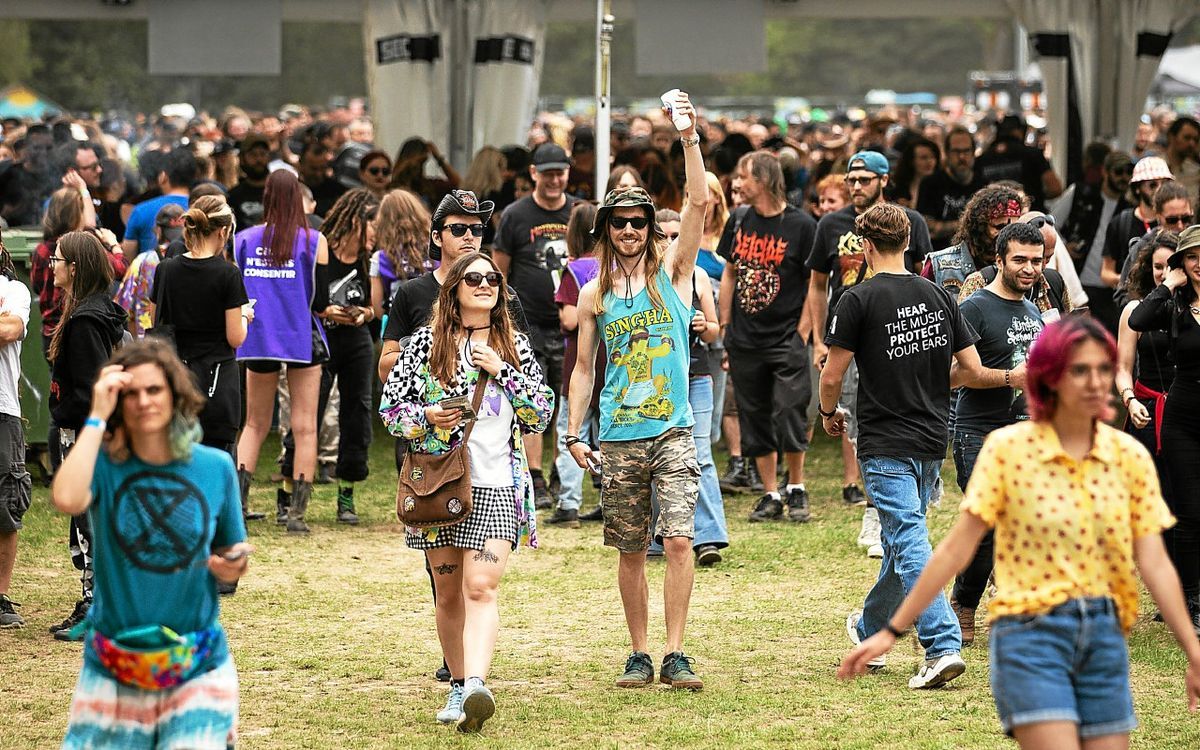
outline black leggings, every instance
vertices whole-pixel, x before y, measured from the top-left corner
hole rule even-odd
[[[1177,569],[1185,595],[1194,596],[1200,593],[1200,457],[1200,381],[1177,378],[1169,391],[1164,411],[1162,432],[1163,458],[1167,470],[1163,479],[1165,500],[1178,521],[1172,532],[1164,536],[1171,558]]]

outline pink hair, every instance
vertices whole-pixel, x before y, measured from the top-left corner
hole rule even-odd
[[[1116,343],[1111,334],[1093,318],[1085,316],[1068,316],[1046,326],[1032,345],[1026,361],[1026,394],[1030,415],[1035,420],[1048,420],[1053,417],[1056,406],[1056,394],[1054,388],[1062,377],[1077,346],[1089,340],[1094,341],[1104,348],[1111,362],[1115,364],[1118,356]],[[1106,421],[1115,416],[1111,406],[1099,417]]]

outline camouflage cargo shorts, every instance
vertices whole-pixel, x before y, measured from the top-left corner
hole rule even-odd
[[[694,521],[700,474],[691,428],[674,428],[653,439],[602,443],[602,504],[604,516],[604,543],[623,552],[638,552],[647,550],[651,537],[651,486],[655,488],[660,511],[653,537],[660,542],[665,537],[694,538]]]

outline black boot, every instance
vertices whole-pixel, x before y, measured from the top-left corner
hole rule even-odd
[[[337,501],[337,522],[350,525],[357,525],[359,522],[359,518],[356,513],[354,501],[354,489],[352,485],[344,485],[338,488]]]
[[[727,472],[719,479],[719,485],[722,490],[733,492],[743,491],[748,489],[748,479],[746,471],[746,462],[744,458],[740,456],[731,456],[729,460],[729,464]]]
[[[288,518],[288,513],[292,498],[292,493],[287,491],[282,486],[277,489],[276,502],[277,509],[276,522],[279,525],[286,525]]]
[[[583,514],[578,515],[578,520],[589,522],[603,521],[603,514],[602,505],[597,505],[593,510]]]
[[[749,459],[746,463],[746,470],[748,490],[753,493],[766,492],[763,484],[755,461]]]
[[[295,481],[286,523],[288,533],[308,534],[310,530],[304,520],[306,511],[312,492],[312,483],[305,480],[302,474],[300,479]]]
[[[248,507],[249,489],[254,475],[243,465],[237,470],[241,500],[241,504],[244,520],[262,520],[266,514],[255,512],[251,512]]]

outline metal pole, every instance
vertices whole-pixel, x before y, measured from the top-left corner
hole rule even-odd
[[[611,70],[610,57],[614,18],[611,13],[611,0],[597,0],[597,29],[595,83],[596,93],[595,148],[595,173],[596,185],[594,195],[602,201],[608,180],[610,167],[610,124],[611,120],[610,99],[610,74]]]

